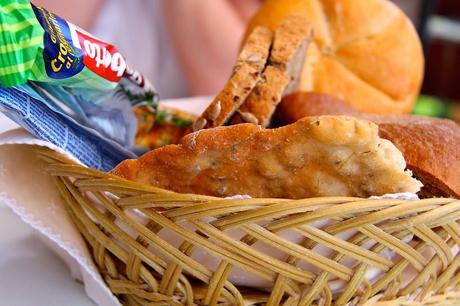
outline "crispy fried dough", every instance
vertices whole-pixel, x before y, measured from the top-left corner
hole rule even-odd
[[[137,160],[126,160],[114,169],[111,173],[127,179],[183,193],[194,193],[225,197],[240,194],[246,194],[254,197],[301,198],[320,196],[357,196],[364,197],[389,193],[408,192],[417,192],[422,184],[411,177],[411,173],[404,170],[406,165],[403,156],[392,143],[378,137],[378,126],[368,121],[339,116],[325,116],[323,117],[308,117],[288,126],[270,130],[251,124],[245,124],[204,130],[187,135],[179,145],[171,145],[149,152]]]

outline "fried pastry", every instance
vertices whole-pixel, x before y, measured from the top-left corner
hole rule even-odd
[[[261,198],[305,198],[319,196],[352,196],[363,197],[402,192],[418,192],[421,186],[420,182],[411,177],[411,173],[405,170],[406,164],[400,151],[390,141],[379,138],[377,125],[368,121],[342,116],[325,116],[321,117],[307,117],[290,125],[276,129],[264,129],[254,124],[246,124],[202,130],[185,136],[178,145],[170,145],[152,151],[135,160],[125,160],[113,170],[112,174],[137,182],[151,185],[182,193],[193,193],[223,197],[235,195],[248,195]]]

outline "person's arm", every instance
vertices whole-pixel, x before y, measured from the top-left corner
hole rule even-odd
[[[57,15],[86,30],[90,31],[105,0],[34,0],[33,4],[42,6],[49,11]]]
[[[259,0],[162,0],[166,24],[176,50],[176,54],[180,63],[192,94],[197,95],[215,94],[223,86],[230,75],[232,67],[235,62],[241,39],[244,33],[247,20],[258,6]]]

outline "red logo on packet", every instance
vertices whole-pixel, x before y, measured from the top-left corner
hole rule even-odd
[[[77,30],[76,32],[83,52],[83,62],[86,67],[103,78],[113,82],[119,82],[125,71],[127,66],[124,58],[117,50],[115,46],[108,44],[93,37],[85,34]]]

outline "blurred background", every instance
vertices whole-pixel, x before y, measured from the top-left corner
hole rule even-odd
[[[414,112],[421,114],[443,117],[450,117],[460,122],[460,0],[394,0],[411,18],[418,30],[423,42],[426,61],[425,79],[422,91],[422,95],[419,99]]]

